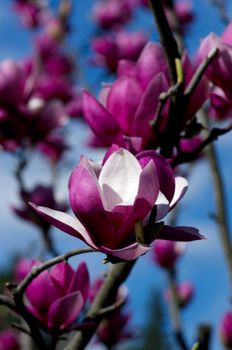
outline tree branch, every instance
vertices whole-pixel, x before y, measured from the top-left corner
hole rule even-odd
[[[86,315],[86,320],[95,320],[95,325],[91,329],[83,331],[77,331],[64,350],[83,350],[90,340],[95,332],[99,324],[103,317],[104,313],[99,318],[99,312],[101,309],[106,307],[107,301],[111,299],[117,292],[118,288],[128,276],[130,272],[136,261],[137,260],[125,262],[120,262],[113,265],[111,269],[107,275],[105,280]]]
[[[96,251],[91,248],[81,248],[83,249],[79,249],[71,251],[65,254],[59,256],[47,261],[44,263],[38,266],[34,266],[31,271],[17,287],[12,290],[14,291],[12,291],[14,295],[22,295],[26,289],[27,287],[33,280],[35,278],[41,273],[47,269],[63,261],[65,261],[74,256],[86,253],[94,252]]]
[[[176,63],[175,62],[176,58],[180,58],[180,54],[179,53],[177,44],[174,38],[166,17],[162,2],[162,0],[149,0],[155,19],[157,27],[159,32],[160,38],[161,43],[164,49],[170,72],[171,77],[172,85],[175,85],[177,81]]]

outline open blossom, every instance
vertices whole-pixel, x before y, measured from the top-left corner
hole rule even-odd
[[[133,61],[137,60],[141,52],[147,41],[147,38],[144,32],[135,32],[131,33],[126,31],[120,31],[112,35],[108,35],[100,37],[94,38],[92,41],[92,46],[93,50],[96,54],[94,61],[99,65],[107,67],[111,72],[116,72],[119,59],[129,59]]]
[[[178,298],[178,306],[181,308],[183,308],[188,305],[191,301],[193,297],[194,291],[192,283],[188,282],[177,283],[176,287]],[[167,290],[165,294],[165,298],[168,300],[170,300],[171,296],[170,290]]]
[[[10,330],[5,330],[1,332],[0,333],[0,350],[20,350],[21,347],[20,346],[19,340],[17,334],[13,331],[9,329]]]
[[[96,3],[93,9],[93,18],[97,25],[102,28],[105,29],[116,28],[127,22],[131,17],[132,15],[132,9],[130,5],[127,0],[120,0],[122,1],[114,0],[103,0],[96,2]]]
[[[158,44],[148,43],[142,51],[139,58],[136,63],[129,60],[123,60],[119,61],[118,70],[118,79],[111,84],[105,85],[100,93],[99,101],[88,92],[85,92],[83,98],[83,109],[86,120],[93,132],[100,141],[103,146],[110,146],[113,142],[132,151],[135,153],[145,149],[156,148],[159,146],[159,139],[157,135],[163,135],[168,122],[169,107],[169,103],[166,103],[163,109],[162,116],[157,123],[158,133],[153,133],[150,122],[155,120],[156,113],[159,103],[159,97],[162,92],[166,92],[170,85],[170,80],[168,68],[162,47]],[[202,80],[195,91],[191,99],[185,114],[181,117],[180,128],[184,128],[187,120],[194,115],[208,96],[208,89],[206,81]],[[185,74],[185,83],[188,84],[194,72],[191,62],[185,53],[182,64]],[[170,137],[167,138],[161,142],[170,142]]]
[[[75,322],[87,300],[89,287],[89,276],[87,268],[84,262],[80,263],[76,271],[66,262],[63,262],[56,265],[49,270],[44,271],[32,281],[26,290],[27,307],[30,312],[47,327],[49,331],[63,331],[70,327]],[[39,261],[33,261],[31,267],[41,264]]]
[[[232,24],[230,24],[223,33],[221,37],[217,36],[216,34],[212,33],[202,40],[200,47],[198,51],[198,60],[203,61],[212,49],[217,48],[219,51],[218,55],[216,56],[210,64],[206,72],[207,78],[212,82],[215,87],[210,95],[212,108],[211,112],[211,116],[219,120],[221,120],[231,115],[232,113],[232,95],[230,86],[231,82],[232,66]]]
[[[225,347],[230,348],[232,347],[232,313],[230,312],[226,312],[228,313],[225,313],[221,321],[219,330],[221,339],[222,342]]]
[[[44,22],[47,16],[46,10],[42,3],[42,1],[38,1],[34,2],[27,0],[14,0],[14,8],[15,10],[19,15],[23,25],[27,28],[36,28],[36,27]]]
[[[161,266],[161,267],[166,269],[170,269],[174,267],[177,260],[182,254],[184,250],[184,246],[178,242],[167,241],[163,240],[156,240],[153,249],[153,257],[156,263]]]
[[[14,150],[19,147],[28,146],[37,146],[41,144],[47,145],[47,151],[46,155],[51,156],[52,160],[56,160],[65,148],[64,142],[59,131],[67,119],[64,112],[64,108],[61,102],[54,99],[45,102],[43,98],[36,96],[33,89],[34,73],[27,71],[27,67],[22,63],[16,62],[9,60],[5,60],[0,65],[0,144],[7,150]],[[58,144],[57,135],[60,135]]]
[[[32,190],[28,191],[24,190],[20,194],[22,202],[20,206],[13,206],[12,208],[15,214],[22,219],[29,221],[45,229],[49,227],[49,223],[34,211],[28,203],[29,201],[34,203],[38,205],[47,206],[53,209],[67,211],[67,205],[63,202],[57,202],[54,196],[54,193],[52,188],[48,186],[40,185],[36,185]]]
[[[129,329],[129,323],[131,318],[131,314],[128,312],[120,310],[117,310],[112,313],[105,319],[101,322],[97,330],[97,337],[99,341],[107,346],[107,348],[111,348],[117,344],[118,344],[126,340],[133,338],[135,335],[133,331]]]
[[[143,238],[136,236],[135,225],[143,225],[145,229],[153,223],[160,222],[183,195],[187,188],[187,181],[180,177],[174,179],[172,171],[167,169],[168,165],[164,158],[160,156],[154,157],[145,165],[141,166],[138,160],[127,150],[116,147],[115,151],[110,150],[106,156],[103,165],[96,164],[83,157],[71,175],[69,182],[69,195],[71,207],[76,217],[44,207],[33,206],[39,213],[51,223],[65,232],[82,240],[95,249],[104,253],[126,260],[132,260],[145,253],[151,248],[144,244]],[[165,239],[185,241],[203,238],[196,229],[187,227],[172,227],[161,224],[157,237]],[[167,182],[165,191],[163,182],[166,177]],[[162,193],[162,189],[167,194],[168,198]],[[161,169],[156,171],[156,166]],[[163,178],[159,178],[160,173]]]

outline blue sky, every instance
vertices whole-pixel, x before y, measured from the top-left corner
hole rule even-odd
[[[213,211],[214,205],[209,168],[201,161],[193,167],[189,181],[191,185],[181,205],[180,224],[192,225],[198,227],[208,240],[189,244],[186,253],[182,258],[179,264],[179,279],[192,281],[196,289],[196,296],[190,306],[183,313],[183,326],[190,344],[194,339],[197,324],[204,322],[212,322],[214,331],[212,350],[221,349],[217,337],[217,327],[219,318],[229,307],[229,292],[228,279],[224,259],[214,223],[209,218],[209,214]],[[10,205],[16,202],[17,185],[13,177],[15,161],[12,156],[0,153],[0,191],[1,195],[0,208],[0,271],[9,268],[9,259],[22,252],[38,250],[39,236],[35,228],[15,218],[10,211]],[[146,306],[154,288],[162,289],[166,284],[165,274],[152,264],[150,255],[146,255],[140,259],[128,280],[127,284],[132,291],[130,307],[134,314],[134,322],[137,326],[144,324],[147,310]],[[32,35],[22,29],[17,18],[10,10],[11,1],[5,0],[0,2],[0,60],[8,58],[19,59],[24,57],[31,52]],[[208,0],[193,0],[197,18],[196,23],[190,28],[190,39],[186,41],[192,53],[198,45],[199,40],[211,31],[222,32],[223,27],[218,18],[217,12],[209,6]],[[94,30],[91,26],[90,15],[86,12],[94,1],[87,0],[83,1],[75,1],[75,7],[72,19],[74,33],[69,42],[74,53],[79,43],[86,44],[89,34]],[[88,157],[96,160],[100,158],[102,154],[96,151],[88,149],[84,144],[88,131],[82,122],[77,122],[73,128],[74,123],[67,131],[74,147],[71,156],[74,165],[78,161],[81,154],[85,153]],[[231,154],[232,140],[230,135],[227,135],[217,142],[223,173],[227,188],[228,212],[231,213],[232,208],[229,199],[232,193],[231,174]],[[28,182],[31,186],[39,181],[49,182],[50,171],[47,163],[36,155],[25,175]],[[62,252],[72,249],[79,244],[77,240],[54,229],[53,234],[56,240],[58,250]],[[101,262],[103,255],[97,253],[86,257],[92,278],[105,270]],[[57,186],[57,190],[59,197],[67,197],[67,182],[71,168],[65,168],[61,172]],[[138,14],[138,22],[134,28],[141,28],[146,18],[146,24],[150,29],[153,25],[153,19],[147,20],[147,13]],[[87,75],[87,82],[95,81],[100,72],[86,66],[84,71]],[[74,258],[72,262],[77,263],[82,258]],[[81,62],[86,62],[85,56]],[[39,166],[39,172],[34,170]],[[43,179],[40,174],[44,174]]]

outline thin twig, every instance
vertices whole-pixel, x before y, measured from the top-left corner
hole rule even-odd
[[[215,146],[212,142],[206,150],[206,153],[211,170],[211,172],[214,184],[214,189],[216,205],[216,215],[217,219],[216,221],[218,225],[221,240],[225,256],[227,262],[230,279],[230,283],[231,293],[230,297],[232,297],[232,243],[230,237],[230,231],[228,218],[227,211],[226,198],[224,185],[223,178],[219,163]],[[202,118],[204,118],[204,123],[209,127],[209,123],[206,114],[202,114]]]
[[[212,128],[209,134],[195,150],[191,152],[182,152],[173,158],[171,163],[172,167],[176,167],[177,165],[181,164],[195,160],[198,155],[203,151],[203,149],[221,136],[227,133],[232,130],[232,124],[231,124],[224,128]]]
[[[3,305],[7,307],[12,310],[15,310],[15,304],[13,300],[11,300],[13,299],[9,297],[4,295],[0,295],[0,305]]]
[[[113,304],[107,307],[103,308],[98,312],[98,316],[103,317],[103,316],[106,317],[106,316],[114,311],[115,311],[119,309],[124,305],[125,305],[125,300],[126,302],[125,298],[122,298],[120,299]]]
[[[189,349],[186,343],[186,341],[183,334],[180,315],[179,308],[179,298],[176,285],[175,271],[173,270],[169,270],[168,273],[168,278],[170,294],[171,294],[170,303],[171,318],[172,320],[175,337],[178,343],[183,350],[187,350]]]
[[[184,95],[187,97],[187,96],[191,96],[194,92],[199,83],[207,69],[210,64],[218,54],[219,52],[218,48],[215,48],[211,50],[205,59],[198,67],[188,85],[185,91]]]
[[[47,261],[44,263],[38,266],[34,266],[31,271],[16,288],[12,291],[14,295],[22,295],[24,291],[25,291],[27,287],[33,280],[35,278],[41,273],[47,269],[63,261],[65,261],[74,256],[86,253],[94,252],[96,251],[91,248],[84,248],[80,249],[77,249],[64,254]]]

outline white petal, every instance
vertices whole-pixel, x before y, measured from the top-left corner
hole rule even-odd
[[[138,192],[139,180],[142,170],[140,165],[136,158],[128,151],[121,148],[121,149],[113,153],[107,160],[103,167],[99,177],[99,184],[102,189],[107,204],[106,210],[112,210],[115,206],[119,204],[126,205],[132,205]]]
[[[157,209],[156,221],[160,221],[161,220],[168,214],[170,207],[169,203],[167,199],[163,194],[163,193],[159,191],[159,194],[155,204]]]
[[[185,178],[181,177],[176,177],[175,180],[175,191],[174,195],[170,204],[170,207],[173,208],[177,203],[184,195],[187,190],[188,186],[188,182]]]

